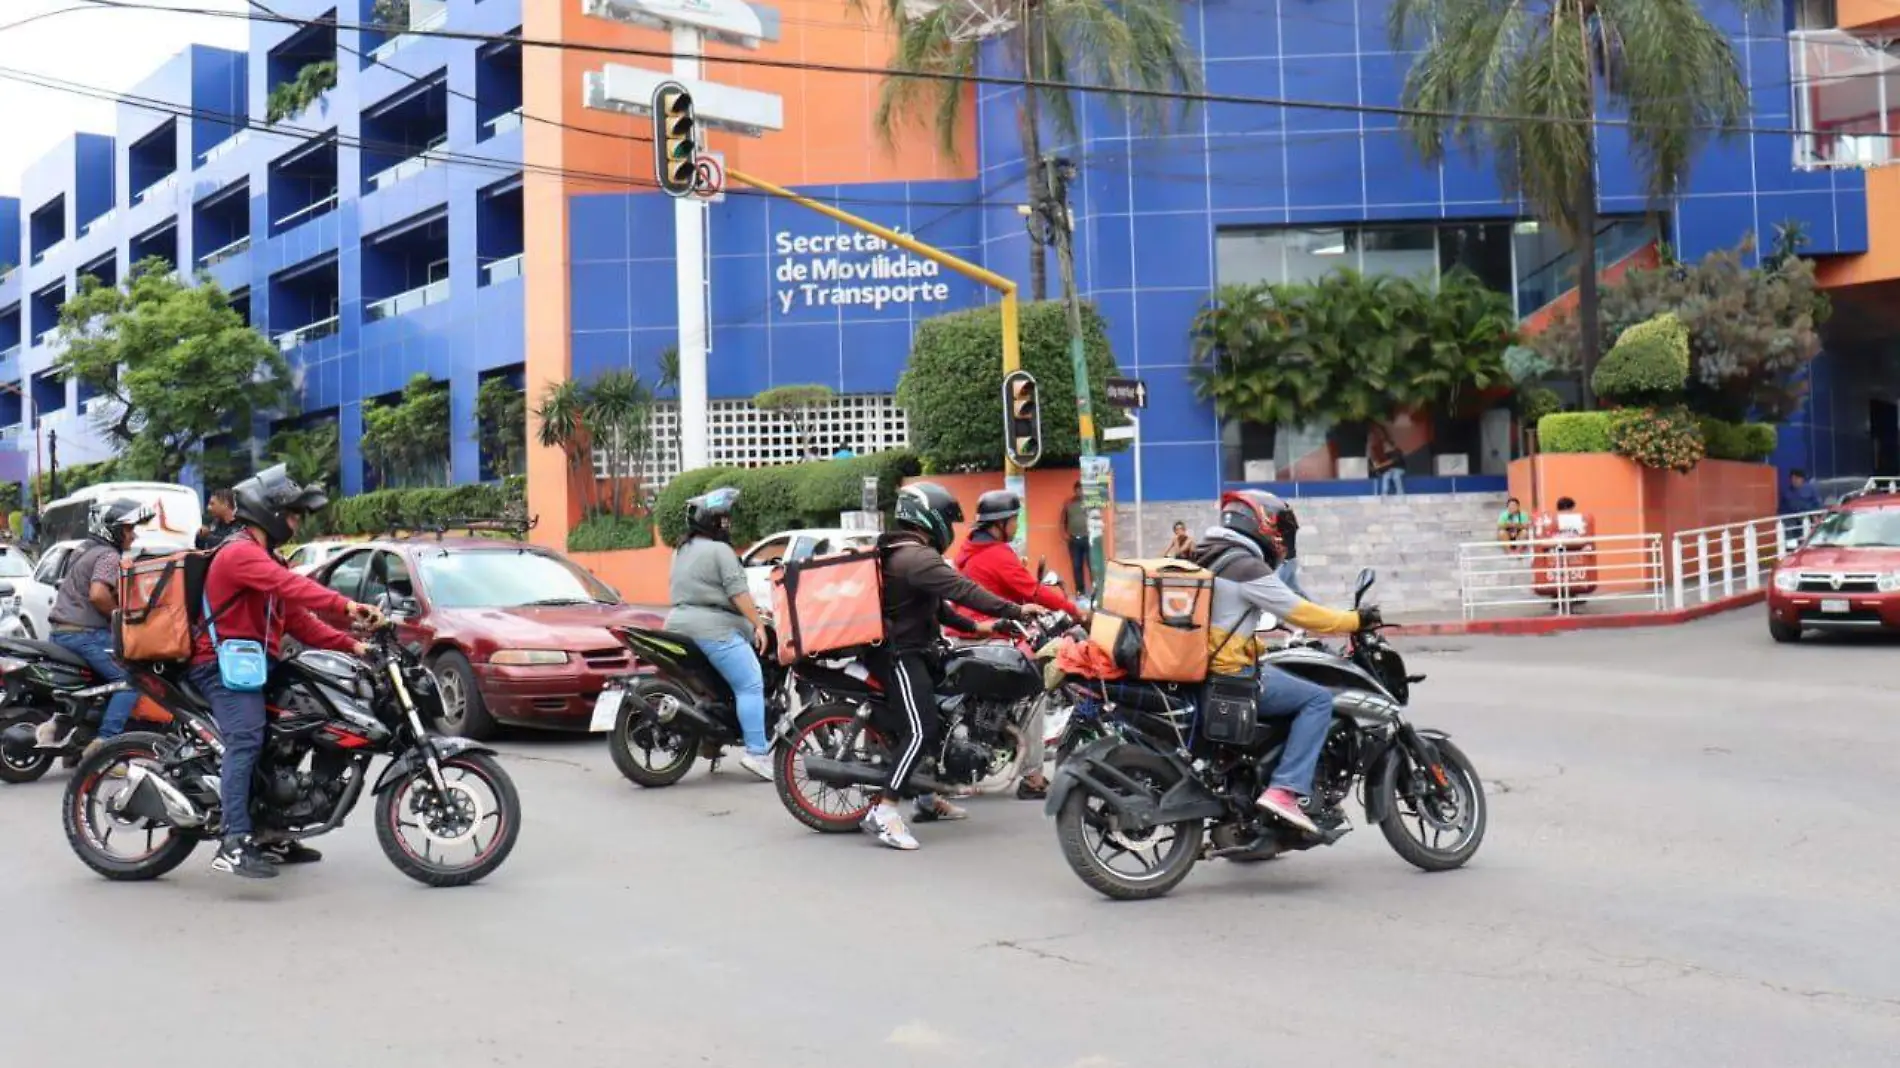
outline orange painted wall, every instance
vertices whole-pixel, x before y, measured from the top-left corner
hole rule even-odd
[[[1066,590],[1072,585],[1066,541],[1059,525],[1062,510],[1072,495],[1079,474],[1076,469],[1050,468],[1029,471],[1025,479],[1029,527],[1026,533],[1026,558],[1032,569],[1041,559],[1060,576]],[[974,517],[977,499],[985,492],[1003,488],[1004,476],[999,472],[927,476],[909,481],[930,481],[943,486],[957,497],[967,519]],[[1114,520],[1111,508],[1105,512],[1108,535],[1107,556],[1114,556]],[[949,552],[953,558],[971,524],[966,523],[959,527],[959,536]]]
[[[607,552],[583,552],[569,553],[570,558],[615,589],[629,602],[663,609],[670,604],[669,581],[673,549],[662,546],[648,549]]]
[[[1896,8],[1891,0],[1837,0],[1836,11],[1837,26],[1842,29],[1862,29],[1891,24],[1900,24],[1900,9]]]
[[[1900,280],[1900,167],[1882,167],[1865,170],[1868,217],[1869,251],[1859,255],[1827,258],[1817,262],[1817,278],[1822,285],[1830,288],[1877,282]]]
[[[1509,468],[1509,493],[1535,511],[1554,511],[1557,499],[1566,495],[1576,500],[1578,510],[1592,517],[1598,537],[1652,533],[1663,535],[1665,553],[1669,538],[1679,531],[1775,515],[1777,500],[1776,471],[1771,465],[1705,460],[1687,475],[1647,469],[1613,453],[1587,454],[1545,454],[1513,461]]]

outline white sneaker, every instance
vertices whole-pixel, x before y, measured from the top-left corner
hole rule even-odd
[[[772,782],[775,778],[771,752],[757,755],[747,752],[740,756],[738,762],[741,767],[763,782]]]
[[[911,851],[919,848],[919,842],[911,835],[896,803],[881,802],[874,805],[861,823],[861,829],[875,837],[880,843],[888,847],[904,851]]]

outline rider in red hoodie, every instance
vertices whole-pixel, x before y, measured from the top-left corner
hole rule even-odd
[[[958,571],[984,589],[1014,603],[1033,604],[1052,611],[1063,612],[1079,622],[1084,614],[1055,587],[1043,585],[1016,553],[1013,544],[1022,507],[1021,497],[1009,490],[993,490],[981,495],[977,505],[974,530],[958,551],[955,564]],[[1042,769],[1045,757],[1043,716],[1040,706],[1025,726],[1026,766],[1030,769],[1019,784],[1016,796],[1029,801],[1045,797],[1048,783]],[[979,623],[986,618],[966,608],[962,609]]]

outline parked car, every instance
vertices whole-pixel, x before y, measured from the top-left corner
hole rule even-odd
[[[773,568],[783,562],[804,560],[814,556],[871,546],[878,536],[876,531],[833,529],[809,529],[784,532],[772,535],[757,542],[742,555],[750,590],[756,604],[769,609],[772,602],[770,577]]]
[[[318,570],[322,565],[358,543],[344,540],[321,540],[310,542],[300,546],[286,557],[287,563],[300,574],[309,575]]]
[[[0,636],[37,638],[47,633],[43,615],[37,624],[26,613],[26,598],[33,583],[34,561],[22,549],[13,545],[0,545]]]
[[[30,576],[22,580],[14,580],[16,595],[20,599],[19,615],[28,637],[46,641],[51,632],[49,614],[56,599],[58,587],[74,550],[86,544],[84,539],[58,542],[50,545],[39,558]]]
[[[417,536],[356,543],[318,567],[312,578],[353,600],[388,604],[404,643],[418,643],[438,682],[443,708],[441,730],[477,740],[493,735],[500,724],[560,730],[587,730],[596,698],[607,680],[634,669],[630,651],[607,627],[618,624],[658,627],[665,611],[627,604],[610,588],[558,552],[527,544],[486,538]],[[339,616],[325,620],[340,629],[348,622]]]
[[[1845,497],[1816,526],[1801,546],[1778,562],[1768,596],[1770,634],[1778,642],[1797,642],[1805,631],[1900,631],[1900,493],[1874,491]]]

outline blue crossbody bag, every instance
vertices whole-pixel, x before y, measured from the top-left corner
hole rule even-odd
[[[268,658],[265,643],[251,639],[219,639],[210,605],[207,598],[204,604],[207,625],[216,655],[222,684],[229,691],[246,693],[262,691],[268,678]],[[274,599],[267,604],[266,635],[269,630],[274,608]]]

